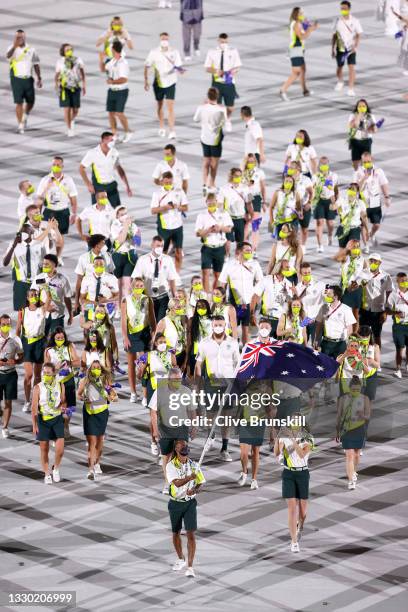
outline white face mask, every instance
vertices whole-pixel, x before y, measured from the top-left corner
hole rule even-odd
[[[111,149],[113,148],[115,143],[114,143],[113,139],[111,142],[110,140],[107,144],[107,146],[110,150]]]
[[[260,328],[259,331],[259,335],[263,338],[265,338],[269,336],[270,334],[270,330],[266,328]]]
[[[214,326],[213,330],[215,334],[220,335],[224,333],[224,327],[222,326]]]
[[[220,43],[220,45],[219,45],[221,50],[223,51],[227,50],[228,46],[228,43]]]
[[[157,256],[161,256],[163,252],[163,247],[156,247],[154,248],[154,252]]]
[[[157,349],[159,352],[163,352],[165,351],[167,347],[166,343],[161,343],[157,345]]]
[[[169,41],[167,40],[161,40],[160,43],[160,47],[163,49],[167,49],[169,46]]]

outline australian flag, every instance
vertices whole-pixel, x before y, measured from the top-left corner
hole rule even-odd
[[[244,347],[239,368],[236,377],[238,381],[248,381],[254,379],[275,380],[284,381],[305,391],[313,387],[319,381],[330,378],[335,374],[339,366],[336,360],[316,350],[293,342],[285,341],[272,341],[267,344],[256,341],[247,343]]]

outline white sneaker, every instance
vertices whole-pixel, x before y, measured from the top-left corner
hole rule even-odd
[[[279,93],[281,100],[286,101],[284,102],[289,102],[290,100],[286,92],[284,92],[280,90]]]
[[[192,567],[188,567],[185,573],[185,574],[186,577],[190,577],[195,578],[195,572],[193,568]]]
[[[196,49],[195,51],[195,55],[198,57],[202,56],[201,55],[201,53],[200,49]]]
[[[44,483],[48,485],[48,484],[52,484],[53,481],[52,478],[51,474],[46,474],[48,475],[45,475],[44,479]]]
[[[2,437],[5,439],[9,438],[9,429],[7,428],[2,428]]]
[[[369,254],[370,251],[368,243],[364,246],[363,252],[366,254]]]
[[[163,464],[163,457],[159,455],[158,462],[157,460],[157,465],[162,466]]]
[[[60,257],[62,256],[58,257],[58,265],[62,267],[64,266],[64,261],[62,257]]]
[[[184,55],[184,61],[186,62],[191,61],[192,57],[190,55],[186,55],[185,57]]]
[[[348,490],[354,490],[356,487],[356,483],[353,479],[353,481],[348,482]]]
[[[335,89],[334,87],[335,91],[342,91],[342,90],[344,86],[344,82],[342,81],[338,81],[336,84]]]
[[[316,250],[318,254],[319,253],[323,253],[324,252],[324,248],[323,245],[318,245]]]
[[[73,128],[72,127],[67,130],[67,137],[69,137],[70,138],[75,136],[75,132]]]
[[[60,482],[61,478],[60,473],[58,468],[53,467],[52,472],[52,477],[54,482]]]
[[[93,470],[89,470],[87,476],[88,479],[91,480],[95,480],[95,475]]]
[[[299,553],[300,552],[300,548],[298,542],[292,542],[291,545],[291,552],[295,553]]]
[[[232,458],[227,450],[223,451],[221,451],[220,456],[221,460],[225,462],[232,462]]]
[[[162,128],[161,127],[158,131],[158,135],[162,138],[165,138],[166,134],[166,130]]]
[[[94,466],[94,474],[103,474],[103,472],[99,463],[96,463]]]
[[[151,454],[154,456],[158,456],[159,454],[159,449],[157,443],[152,441],[150,447],[151,445]]]
[[[25,413],[30,413],[31,411],[31,403],[29,402],[25,402],[23,406],[22,411]]]
[[[231,120],[227,119],[225,122],[225,131],[228,132],[232,132],[232,124]]]
[[[355,471],[353,474],[352,480],[353,482],[357,482],[358,476],[358,475]]]
[[[22,118],[22,123],[25,129],[27,127],[28,117],[29,116],[25,113],[23,113]]]
[[[145,397],[143,397],[142,402],[141,401],[143,407],[147,407],[147,398]]]
[[[165,495],[169,495],[169,485],[166,483],[165,483],[162,490],[162,494]]]
[[[250,487],[251,490],[256,490],[260,487],[259,486],[257,482],[257,480],[253,479],[252,479]]]
[[[240,478],[238,480],[238,485],[241,487],[245,485],[247,480],[247,474],[242,472],[241,471]]]
[[[133,132],[125,132],[124,136],[122,140],[123,143],[126,143],[130,141],[130,140],[133,136]]]
[[[382,372],[382,368],[380,367],[378,367],[377,372],[380,372],[378,373]]]
[[[176,133],[173,129],[168,135],[168,139],[171,140],[175,140],[176,138]]]
[[[18,133],[20,134],[24,134],[24,123],[20,123],[19,125],[18,123]]]
[[[166,1],[164,0],[159,0],[158,8],[166,8]]]
[[[136,403],[137,401],[137,393],[135,392],[131,392],[130,397],[130,403]]]
[[[184,559],[177,559],[173,565],[172,568],[173,571],[179,571],[185,567],[186,565],[186,560]]]
[[[400,369],[397,370],[393,372],[393,376],[398,378],[400,379],[402,378],[402,374]]]
[[[354,90],[355,89],[349,88],[347,92],[347,95],[351,97],[355,97],[355,95],[356,95]]]

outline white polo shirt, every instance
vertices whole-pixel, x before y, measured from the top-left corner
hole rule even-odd
[[[157,298],[162,297],[169,292],[169,281],[176,281],[178,276],[174,264],[173,260],[170,256],[163,254],[158,258],[152,253],[147,253],[138,259],[131,277],[141,277],[145,282],[146,291],[149,297]],[[154,277],[156,259],[159,259],[159,271],[157,279]]]
[[[261,297],[261,315],[272,318],[279,319],[282,313],[286,311],[287,300],[292,296],[291,288],[292,284],[285,278],[280,281],[273,275],[267,275],[257,289],[256,294]]]
[[[232,228],[233,224],[231,217],[227,212],[218,209],[213,213],[211,213],[206,210],[198,214],[195,225],[195,232],[208,229],[215,225]],[[226,242],[226,234],[223,232],[218,232],[214,231],[203,238],[203,242],[206,246],[213,247],[222,247]]]
[[[236,217],[241,218],[245,217],[246,211],[246,204],[249,200],[249,188],[241,182],[238,187],[236,187],[230,183],[229,183],[222,187],[217,195],[217,201],[223,205],[226,211],[228,211],[232,218]]]
[[[170,191],[165,190],[162,186],[160,190],[153,193],[151,203],[151,211],[156,207],[163,206],[171,203],[176,206],[181,205],[188,205],[188,201],[185,192],[181,189],[176,189],[174,188]],[[182,213],[179,209],[174,208],[158,215],[160,224],[163,229],[176,229],[183,226],[183,220]]]
[[[36,276],[31,286],[32,289],[38,289],[41,293],[41,298],[43,302],[45,302],[46,296],[44,289],[45,287],[49,288],[51,299],[51,304],[56,310],[50,313],[50,318],[55,319],[64,316],[65,312],[65,305],[64,298],[72,298],[72,291],[70,283],[67,277],[63,274],[59,272],[50,277],[45,273],[42,272]],[[46,283],[42,283],[38,281],[45,279]]]
[[[263,170],[258,167],[253,168],[255,169],[250,170],[246,169],[244,172],[244,177],[245,183],[248,187],[249,192],[250,196],[261,195],[261,183],[265,181],[265,174]]]
[[[351,216],[350,228],[356,228],[361,226],[361,215],[366,213],[366,206],[362,200],[358,200],[356,205],[353,206],[353,203],[350,202],[345,194],[342,194],[338,201],[338,211],[340,215],[341,220],[347,215]]]
[[[252,153],[260,153],[259,145],[257,142],[258,139],[263,138],[263,131],[261,126],[259,122],[253,117],[246,123],[245,130],[245,155]]]
[[[43,244],[39,242],[31,242],[30,244],[31,278],[28,278],[27,271],[27,261],[26,257],[27,251],[27,243],[22,242],[17,244],[14,250],[12,258],[10,263],[13,270],[13,274],[16,280],[21,281],[28,282],[35,278],[35,277],[40,271],[42,264],[43,258],[46,253],[46,251]],[[8,251],[14,241],[11,241],[8,246],[7,251]]]
[[[363,286],[363,297],[362,306],[363,308],[372,312],[383,312],[385,309],[385,305],[388,293],[393,291],[393,284],[391,276],[380,268],[374,272],[370,272],[370,278]]]
[[[397,323],[408,324],[408,290],[404,293],[398,288],[393,291],[388,298],[387,305],[390,309],[399,312],[403,313],[403,316],[399,318],[399,321],[394,321]]]
[[[338,34],[343,44],[338,45],[338,49],[341,51],[351,50],[355,44],[355,40],[356,36],[362,34],[363,30],[359,20],[350,14],[346,20],[343,16],[337,18],[334,27],[333,32]]]
[[[23,46],[25,47],[18,47],[14,50],[13,54],[9,60],[14,76],[20,78],[27,78],[32,76],[33,72],[33,66],[39,64],[40,60],[35,48],[28,45]],[[8,47],[7,53],[14,47],[12,45]]]
[[[320,309],[315,320],[324,323],[324,329],[323,336],[333,340],[346,340],[348,335],[347,331],[347,327],[357,322],[350,307],[342,303],[338,303],[334,306],[325,303]]]
[[[155,74],[155,81],[159,88],[167,88],[177,83],[178,73],[175,67],[182,67],[182,62],[179,51],[170,47],[164,51],[160,46],[151,50],[148,55],[144,65],[147,67],[153,67]]]
[[[94,269],[93,264],[94,260],[97,256],[90,250],[83,254],[79,257],[78,262],[75,269],[75,274],[82,276],[84,276],[87,274],[92,274]],[[110,273],[113,272],[114,268],[113,262],[110,254],[106,251],[101,253],[98,257],[103,257],[105,264],[106,271]]]
[[[286,159],[288,164],[293,161],[298,161],[301,165],[301,173],[312,173],[311,160],[313,159],[317,159],[317,155],[315,150],[313,146],[311,145],[307,147],[302,147],[297,144],[293,143],[287,147],[286,154]]]
[[[171,172],[173,176],[173,181],[174,189],[182,189],[182,185],[183,181],[190,179],[188,168],[186,164],[177,158],[175,158],[172,166],[164,159],[159,162],[156,166],[153,172],[152,177],[154,179],[160,179],[164,172]]]
[[[198,347],[197,362],[201,364],[205,362],[208,374],[217,378],[233,378],[240,361],[240,354],[238,341],[230,336],[226,336],[220,344],[210,336],[200,341]]]
[[[107,204],[101,210],[95,205],[91,205],[85,208],[79,215],[79,220],[88,222],[89,227],[88,231],[89,235],[97,234],[101,234],[107,238],[110,236],[112,223],[115,217],[115,212],[111,205]]]
[[[227,49],[223,51],[224,55],[223,70],[226,72],[238,68],[242,66],[238,50],[228,45]],[[221,57],[222,51],[220,47],[208,51],[205,62],[204,67],[209,68],[221,69]],[[213,74],[214,81],[223,83],[225,81],[224,77],[218,77]],[[235,79],[233,77],[233,83],[235,83]]]
[[[68,175],[63,174],[62,177],[56,178],[52,172],[42,178],[38,186],[36,196],[44,198],[44,205],[51,210],[59,211],[69,208],[71,203],[70,198],[79,196],[73,179]],[[52,185],[47,188],[50,179],[52,179]]]
[[[118,283],[118,279],[112,274],[104,272],[100,277],[101,281],[100,292],[100,296],[108,299],[112,298],[113,294],[118,293],[119,289]],[[86,294],[87,300],[94,301],[96,298],[96,291],[98,279],[93,272],[84,276],[81,283],[80,291],[81,295]]]
[[[368,208],[376,208],[381,206],[381,201],[382,187],[388,185],[389,183],[383,170],[375,167],[370,171],[366,170],[364,167],[360,167],[354,174],[353,182],[358,182],[362,189],[366,202]]]
[[[219,278],[219,284],[227,284],[234,297],[236,304],[250,304],[252,298],[254,294],[261,295],[263,288],[264,277],[259,263],[255,260],[246,261],[242,264],[236,259],[225,262]]]
[[[126,78],[128,80],[124,83],[120,84],[108,85],[108,88],[114,91],[118,91],[128,89],[129,69],[129,65],[126,59],[120,57],[119,59],[111,58],[105,65],[105,69],[108,75],[108,78],[115,80],[122,78]]]
[[[315,319],[320,309],[324,302],[325,283],[321,281],[315,280],[312,278],[309,284],[305,284],[301,281],[296,285],[295,289],[297,297],[302,300],[302,302],[306,316],[312,319]]]
[[[92,167],[93,172],[98,183],[103,184],[107,184],[116,180],[115,173],[116,168],[119,163],[119,154],[116,148],[114,147],[107,152],[106,156],[103,152],[99,144],[97,146],[87,152],[81,162],[81,165],[87,168]]]
[[[194,122],[200,122],[201,126],[201,134],[200,139],[203,144],[210,146],[215,146],[219,145],[222,139],[222,129],[227,119],[226,109],[223,105],[207,103],[198,107],[193,118]]]

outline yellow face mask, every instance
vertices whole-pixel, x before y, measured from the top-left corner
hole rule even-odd
[[[36,296],[34,297],[32,297],[28,298],[29,303],[32,304],[37,304],[39,300],[40,299]]]
[[[73,50],[71,49],[69,49],[65,51],[65,57],[69,57],[68,58],[73,56]]]
[[[105,267],[101,266],[96,266],[94,267],[95,273],[100,275],[104,273],[105,269]]]
[[[378,269],[380,265],[379,263],[370,263],[369,266],[371,271],[375,271],[378,270]]]
[[[60,347],[64,345],[65,341],[64,339],[60,340],[62,339],[55,339],[55,343],[57,347]]]
[[[57,174],[61,172],[62,171],[62,167],[61,167],[57,165],[53,165],[51,168],[52,172],[55,174]]]
[[[359,256],[361,253],[361,249],[359,248],[352,248],[354,249],[350,249],[352,250],[350,251],[353,256]]]
[[[296,144],[300,145],[304,143],[304,138],[302,137],[297,137],[295,138]]]
[[[91,373],[94,377],[98,377],[100,376],[102,372],[100,368],[93,368],[92,370],[91,368]]]
[[[215,213],[217,209],[217,206],[208,206],[207,210],[211,213]]]
[[[196,291],[201,291],[203,288],[203,286],[201,282],[200,283],[196,283],[192,285],[193,290]]]
[[[197,308],[197,314],[198,312],[199,316],[203,316],[207,314],[207,310],[204,308]]]
[[[27,194],[30,195],[35,192],[34,186],[30,185],[27,189]]]
[[[144,290],[144,288],[139,288],[137,287],[133,289],[133,294],[136,295],[142,295]]]
[[[325,295],[327,296],[324,296],[324,298],[325,302],[329,304],[333,303],[334,299],[333,297],[329,296]]]
[[[40,222],[43,218],[42,214],[41,213],[37,213],[33,215],[33,220],[36,222]]]
[[[241,176],[237,176],[232,178],[232,182],[235,184],[240,184],[242,179]]]
[[[185,314],[185,310],[183,308],[179,308],[175,310],[175,314],[181,316]]]
[[[284,277],[289,277],[293,275],[295,273],[291,270],[282,270],[281,273]]]
[[[296,172],[297,171],[293,168],[289,168],[287,171],[287,175],[290,176],[294,176]]]
[[[173,186],[172,184],[164,184],[163,187],[166,191],[168,191],[172,190]]]
[[[253,256],[253,254],[251,253],[243,253],[243,256],[244,260],[248,261],[252,260]]]
[[[122,25],[118,24],[113,24],[112,26],[112,30],[115,32],[120,32],[122,29]]]
[[[223,297],[219,296],[214,295],[213,298],[213,302],[217,304],[220,303],[222,303],[222,298]]]
[[[347,191],[347,195],[351,198],[352,198],[356,197],[357,193],[356,191],[352,189],[348,189]]]
[[[307,282],[311,281],[312,277],[312,275],[310,274],[304,274],[302,277],[303,281]]]
[[[298,306],[293,306],[292,309],[292,313],[296,315],[298,315],[300,312],[301,308]]]
[[[105,318],[105,314],[100,312],[98,312],[97,314],[96,312],[95,318],[98,320],[103,320]]]
[[[109,202],[108,198],[101,198],[98,200],[98,204],[103,205],[101,206],[106,206]]]
[[[43,375],[43,381],[48,384],[52,383],[54,379],[54,375],[44,374]]]
[[[253,162],[248,162],[247,164],[247,168],[250,170],[254,169],[256,166],[257,165]]]
[[[0,328],[1,331],[6,334],[7,333],[9,333],[11,329],[11,326],[9,325],[2,325]]]

